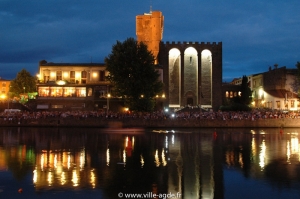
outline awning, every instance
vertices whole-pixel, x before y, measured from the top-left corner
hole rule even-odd
[[[49,105],[37,105],[37,109],[48,109],[49,107]]]

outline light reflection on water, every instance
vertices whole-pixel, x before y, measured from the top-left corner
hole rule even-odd
[[[299,129],[266,129],[262,130],[244,129],[183,129],[171,131],[158,130],[154,131],[148,130],[144,133],[133,134],[128,131],[121,133],[103,133],[100,129],[16,128],[0,128],[0,198],[4,197],[15,198],[27,196],[31,198],[45,198],[49,197],[62,198],[66,197],[79,198],[87,196],[91,198],[118,198],[118,193],[133,193],[146,194],[142,197],[152,198],[153,194],[174,194],[173,198],[221,198],[300,198],[300,164]],[[17,192],[22,187],[23,193]]]

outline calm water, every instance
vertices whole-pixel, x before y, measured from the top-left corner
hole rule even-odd
[[[105,132],[101,129],[67,128],[0,128],[0,198],[65,198],[101,198],[105,199],[134,198],[125,194],[144,194],[135,198],[180,198],[189,199],[204,198],[231,199],[300,198],[300,129],[180,129],[168,132],[147,130],[143,132],[124,131],[112,132]]]

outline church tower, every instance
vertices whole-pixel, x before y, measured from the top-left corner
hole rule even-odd
[[[145,43],[147,46],[149,51],[151,51],[155,59],[155,64],[157,64],[157,58],[159,51],[160,41],[162,40],[163,34],[163,28],[164,18],[161,11],[154,11],[150,10],[150,13],[145,13],[142,15],[137,15],[136,18],[136,31],[137,41]]]

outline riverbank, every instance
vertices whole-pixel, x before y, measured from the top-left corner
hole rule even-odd
[[[266,128],[278,128],[295,128],[300,127],[300,119],[296,118],[294,119],[288,118],[266,119],[247,120],[239,119],[228,120],[208,119],[198,119],[194,118],[188,119],[177,119],[173,118],[161,119],[144,119],[140,118],[136,119],[130,118],[120,119],[86,118],[81,118],[77,119],[73,118],[39,118],[41,119],[4,120],[0,120],[0,126],[7,127],[11,126],[30,127],[86,127],[84,128],[91,127],[106,128],[110,127],[121,128],[223,128],[259,128],[257,127]]]

